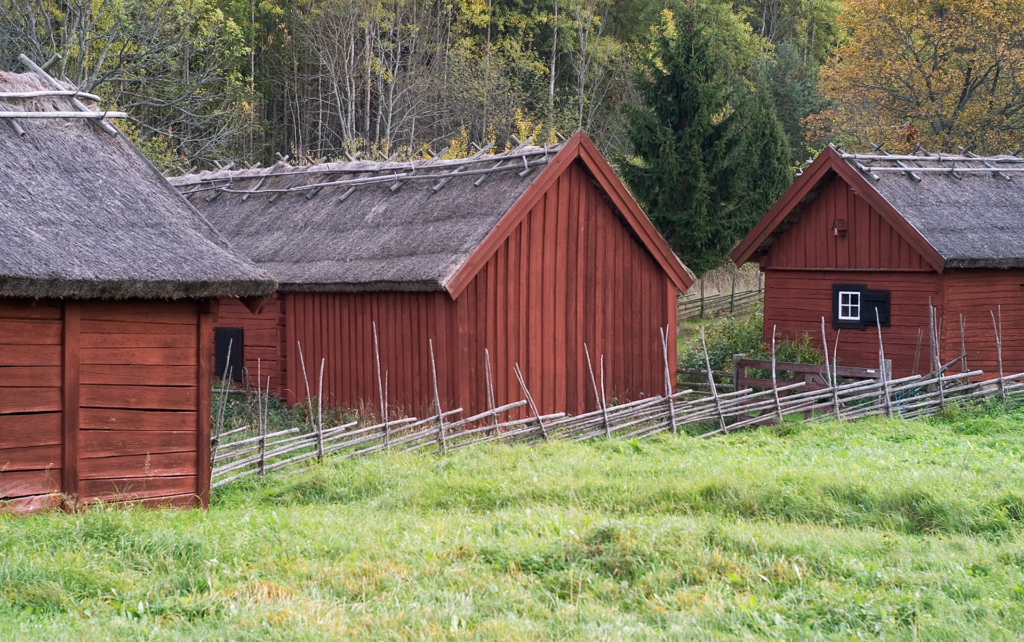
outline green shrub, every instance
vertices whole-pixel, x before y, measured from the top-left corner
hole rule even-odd
[[[762,341],[763,321],[763,308],[759,306],[745,316],[715,318],[703,326],[711,368],[715,370],[731,370],[733,354],[745,354],[749,359],[771,359],[771,345]],[[822,352],[811,345],[809,336],[805,333],[794,340],[776,339],[776,359],[780,362],[819,364],[823,362]],[[703,369],[707,366],[698,328],[681,346],[679,352],[679,367]]]

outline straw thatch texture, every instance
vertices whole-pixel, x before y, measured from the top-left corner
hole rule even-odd
[[[233,245],[279,280],[282,291],[439,291],[543,170],[543,164],[559,150],[533,147],[518,150],[515,157],[486,156],[468,164],[466,160],[427,160],[403,163],[362,161],[295,167],[282,162],[266,169],[206,172],[169,179]],[[452,177],[439,190],[434,187],[462,165],[465,175]],[[342,183],[317,189],[301,188],[328,182]],[[533,169],[524,175],[524,152]],[[391,180],[396,174],[408,177]]]
[[[949,172],[917,172],[918,181],[903,171],[874,171],[877,180],[869,178],[869,182],[935,249],[944,258],[946,268],[1001,268],[1024,267],[1024,173],[1020,172],[1024,159],[1007,156],[977,160],[939,161],[934,157],[900,161],[910,172],[915,168],[949,169]],[[898,167],[897,161],[874,158],[869,161],[848,155],[847,160],[856,168],[857,162],[867,170]],[[978,170],[1018,168],[1001,176],[992,171],[977,171]]]
[[[82,119],[24,119],[19,122],[27,134],[21,138],[7,122],[0,122],[0,273],[0,296],[43,298],[192,298],[269,295],[276,285],[266,273],[235,252],[166,181],[124,136],[103,133]],[[77,111],[67,97],[4,101],[4,111]],[[0,72],[0,92],[50,90],[37,75]]]

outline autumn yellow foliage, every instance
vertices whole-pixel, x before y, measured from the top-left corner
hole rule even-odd
[[[1024,142],[1024,0],[850,0],[839,22],[847,37],[821,72],[823,90],[836,107],[812,118],[810,137],[829,138],[855,149],[882,142],[890,150],[914,149],[919,144],[931,151],[956,151],[958,146],[980,153],[998,153],[1019,149]]]

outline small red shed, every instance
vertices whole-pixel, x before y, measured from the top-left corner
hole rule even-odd
[[[607,396],[621,399],[664,393],[665,375],[659,331],[667,327],[674,374],[675,296],[694,281],[586,135],[580,132],[558,147],[521,146],[502,154],[479,153],[468,159],[403,162],[348,162],[296,167],[281,163],[267,169],[206,172],[171,180],[237,248],[279,280],[280,290],[256,319],[246,316],[238,305],[225,303],[222,323],[234,326],[250,377],[255,377],[257,356],[262,375],[290,404],[306,396],[298,349],[301,344],[310,386],[315,388],[321,359],[325,359],[324,401],[337,406],[378,408],[379,396],[374,361],[372,323],[378,326],[381,367],[387,373],[390,403],[414,414],[433,402],[428,341],[433,341],[441,403],[470,412],[486,409],[485,348],[490,356],[497,405],[523,398],[512,368],[518,363],[542,412],[580,412],[595,406],[583,348],[604,357]]]
[[[1004,370],[1024,372],[1024,172],[1024,159],[1013,156],[930,155],[922,151],[908,155],[843,153],[831,147],[825,149],[731,254],[736,265],[757,260],[765,277],[764,336],[769,341],[773,326],[780,335],[794,337],[805,332],[821,347],[821,320],[824,316],[831,342],[840,331],[838,357],[844,365],[870,367],[878,364],[878,338],[875,309],[881,322],[885,356],[892,359],[895,376],[911,374],[917,356],[919,372],[929,372],[929,300],[935,308],[940,330],[938,346],[943,364],[961,353],[960,318],[964,319],[968,366],[993,373],[997,370],[996,345],[990,312],[1002,306]]]
[[[206,501],[209,489],[212,353],[213,326],[221,297],[267,296],[276,284],[248,260],[236,254],[121,133],[103,119],[54,115],[91,109],[70,96],[71,90],[41,72],[34,74],[0,73],[0,111],[24,114],[16,120],[5,114],[0,123],[0,276],[0,511],[29,512],[59,505],[62,496],[76,502],[138,500],[159,504],[190,505]]]

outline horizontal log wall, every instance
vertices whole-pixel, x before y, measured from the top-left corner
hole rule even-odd
[[[0,511],[29,512],[57,506],[60,491],[80,502],[136,500],[162,504],[191,505],[197,498],[197,470],[204,450],[208,457],[208,437],[201,438],[199,429],[209,418],[209,391],[200,385],[200,346],[212,346],[212,325],[201,335],[199,320],[202,316],[197,302],[154,302],[150,301],[31,303],[0,299]]]
[[[160,498],[180,502],[196,497],[196,429],[198,418],[198,308],[196,302],[128,302],[86,302],[81,304],[80,410],[81,420],[78,438],[79,460],[79,501],[110,501]]]
[[[434,341],[439,393],[443,404],[473,413],[486,409],[484,348],[491,354],[497,405],[522,398],[512,367],[518,362],[541,412],[582,412],[596,408],[582,346],[588,344],[596,371],[601,354],[605,359],[607,397],[622,400],[663,393],[665,384],[659,328],[670,327],[670,364],[675,365],[675,291],[667,276],[610,207],[583,167],[574,164],[558,178],[498,249],[456,301],[446,293],[288,293],[285,298],[288,402],[304,399],[305,385],[294,346],[301,342],[311,389],[315,392],[321,359],[326,359],[324,395],[330,405],[379,408],[373,356],[372,321],[378,323],[383,371],[387,371],[391,403],[410,414],[421,414],[433,401],[428,340]]]
[[[62,414],[63,312],[59,304],[0,299],[0,500],[4,500],[4,509],[20,512],[29,512],[55,506],[60,502],[55,494],[63,490],[62,477]]]
[[[980,269],[946,271],[943,275],[945,310],[942,323],[943,337],[941,354],[944,364],[960,354],[960,340],[959,319],[963,315],[965,326],[964,336],[969,369],[983,369],[987,373],[997,373],[998,369],[995,337],[991,313],[998,313],[1000,306],[1002,317],[1002,352],[1004,373],[1024,371],[1024,270],[1018,269],[997,270],[993,269]]]
[[[246,374],[254,382],[259,368],[264,388],[268,375],[271,379],[271,391],[278,396],[284,396],[284,363],[283,354],[286,349],[284,338],[284,321],[282,301],[282,295],[275,295],[264,304],[258,315],[254,314],[235,298],[222,298],[216,327],[235,327],[244,329],[244,351]]]
[[[837,332],[832,327],[832,283],[864,284],[868,289],[890,290],[890,326],[881,328],[886,359],[892,359],[894,376],[911,375],[919,330],[923,330],[919,371],[929,372],[928,315],[929,296],[942,316],[942,282],[939,274],[912,272],[835,271],[783,271],[768,269],[765,273],[764,340],[770,343],[773,325],[777,327],[778,336],[794,339],[805,333],[809,335],[813,345],[821,349],[821,320],[824,316],[831,352]],[[838,356],[840,365],[872,368],[878,366],[878,333],[876,327],[868,326],[863,329],[843,329],[840,333]]]

